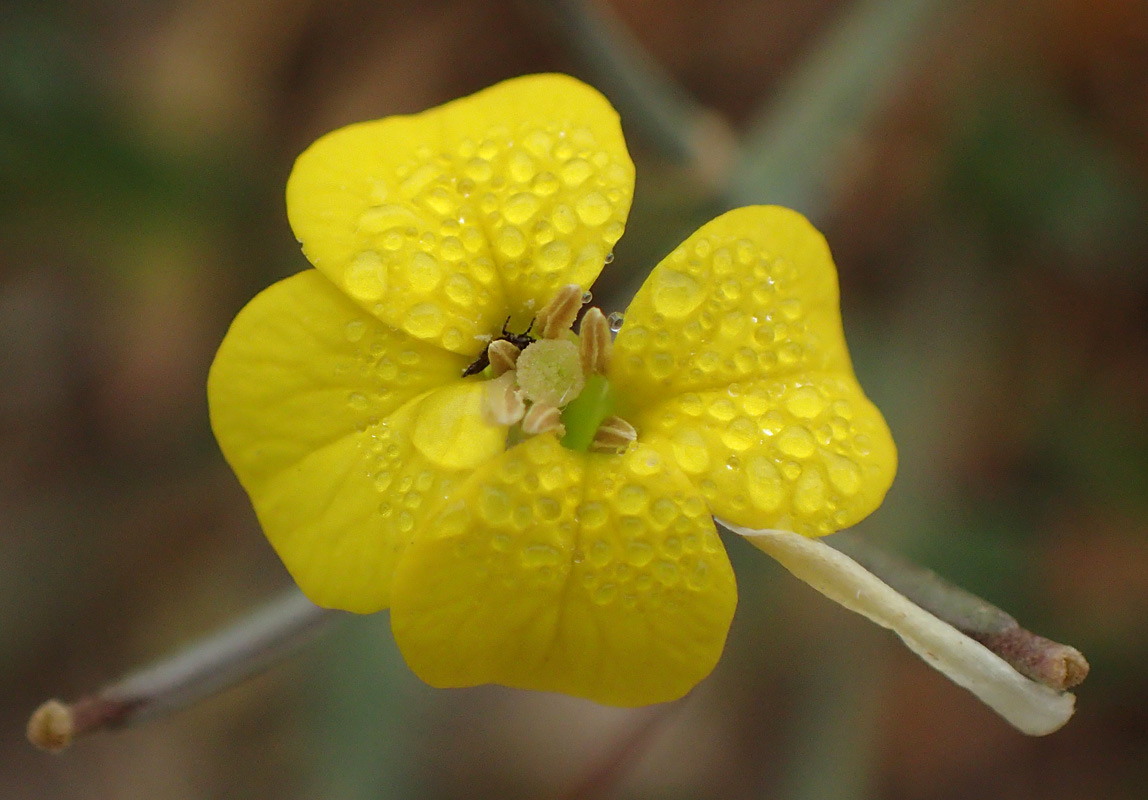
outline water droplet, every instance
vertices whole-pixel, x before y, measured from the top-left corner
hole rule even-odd
[[[584,306],[585,305],[592,302],[593,296],[591,292],[588,290],[582,293],[581,302]]]
[[[526,153],[519,151],[515,151],[508,157],[507,166],[510,175],[513,180],[519,183],[527,183],[536,176],[536,169],[533,160]]]
[[[356,256],[348,266],[344,274],[344,286],[349,294],[357,300],[369,302],[377,300],[385,294],[388,284],[387,269],[380,256],[375,251],[364,251]]]
[[[832,485],[844,496],[849,497],[856,495],[860,489],[862,481],[860,469],[852,460],[828,452],[825,457],[829,480]]]
[[[709,568],[707,563],[703,560],[698,560],[687,574],[687,584],[690,589],[696,590],[700,590],[706,587],[709,582]]]
[[[612,549],[609,543],[604,540],[598,540],[590,547],[589,554],[589,560],[592,565],[599,568],[604,566],[612,560]]]
[[[379,492],[383,492],[389,487],[393,477],[392,473],[384,470],[375,474],[373,481],[375,487]]]
[[[608,200],[598,192],[591,192],[581,197],[574,206],[578,216],[585,225],[598,226],[606,222],[612,214],[612,208]]]
[[[607,319],[609,327],[612,332],[617,333],[622,328],[624,321],[624,313],[617,311],[615,311],[608,315]]]
[[[490,163],[485,158],[477,157],[470,160],[465,167],[464,170],[466,177],[477,183],[485,182],[490,179],[493,173],[493,169]]]
[[[593,595],[593,600],[596,605],[606,605],[614,601],[617,595],[617,588],[615,584],[610,583],[606,583],[597,588]]]
[[[531,187],[534,192],[543,197],[550,196],[559,189],[559,182],[556,176],[552,173],[547,171],[539,173],[532,183]]]
[[[552,522],[557,520],[561,515],[561,506],[555,499],[548,497],[540,497],[535,504],[535,509],[539,518],[547,522]]]
[[[605,256],[604,260],[604,264],[607,265],[612,264],[615,258],[615,254],[611,251]]]
[[[648,502],[648,492],[640,485],[626,485],[618,493],[616,502],[618,510],[625,514],[639,514],[644,511]]]
[[[520,192],[510,197],[503,206],[503,214],[507,221],[515,225],[520,225],[528,221],[538,210],[540,206],[539,198],[535,194],[527,192]]]
[[[673,562],[663,559],[655,562],[653,568],[654,576],[659,582],[665,586],[669,586],[678,582],[679,578],[677,567]]]
[[[697,474],[703,472],[709,464],[709,454],[705,440],[701,434],[695,430],[686,428],[678,430],[672,442],[672,453],[679,466],[688,473]]]
[[[590,501],[579,506],[576,513],[578,519],[584,528],[589,529],[595,529],[600,527],[606,523],[607,517],[607,513],[605,507],[599,502]]]
[[[565,240],[555,240],[542,247],[539,253],[537,264],[540,269],[547,272],[554,272],[564,269],[569,264],[573,254],[570,246]]]
[[[820,415],[826,404],[819,392],[812,386],[803,386],[796,389],[786,401],[786,408],[796,417],[807,419],[812,419]]]
[[[517,258],[525,252],[527,245],[526,239],[520,230],[512,226],[506,225],[496,234],[496,244],[499,251],[505,256],[509,258]]]
[[[406,275],[410,288],[416,292],[425,294],[432,292],[441,280],[442,270],[435,258],[427,253],[423,252],[417,252],[412,256],[406,271]]]
[[[366,324],[361,320],[352,320],[346,324],[344,331],[347,341],[353,343],[360,341],[364,336],[366,329]]]
[[[551,221],[554,227],[559,233],[568,235],[576,229],[578,223],[573,211],[566,205],[558,205],[551,211]]]
[[[442,331],[446,320],[442,311],[436,304],[427,302],[415,305],[409,309],[403,321],[403,328],[412,335],[418,338],[432,338],[439,335]]]
[[[364,394],[357,392],[353,392],[348,395],[348,404],[352,409],[361,411],[367,408],[368,404],[368,399]]]
[[[705,294],[696,280],[686,273],[668,269],[658,269],[652,277],[653,288],[652,295],[654,310],[670,319],[683,319],[697,309],[704,299]]]
[[[804,471],[794,489],[793,501],[794,509],[798,512],[805,515],[813,515],[821,512],[824,508],[826,500],[826,489],[824,480],[820,471],[816,468],[811,468]]]
[[[810,457],[816,451],[816,442],[808,429],[797,426],[789,426],[778,435],[776,445],[779,451],[792,458],[803,459]]]
[[[560,561],[561,553],[557,548],[546,544],[533,544],[523,549],[521,559],[524,566],[532,568],[555,565]]]
[[[765,511],[774,511],[780,506],[784,496],[782,478],[776,466],[764,456],[757,456],[749,461],[745,470],[746,484],[751,502],[757,507]]]
[[[504,524],[510,515],[510,499],[508,493],[487,485],[482,491],[479,503],[479,510],[484,519],[492,525]]]
[[[647,565],[653,558],[655,554],[653,546],[642,540],[635,539],[627,543],[626,548],[626,559],[628,563],[636,567],[641,568]]]

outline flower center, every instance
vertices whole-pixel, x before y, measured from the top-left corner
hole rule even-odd
[[[525,347],[517,361],[517,381],[526,399],[534,403],[545,403],[558,407],[563,407],[577,398],[583,389],[585,382],[580,359],[579,348],[574,342],[562,339],[542,339]]]
[[[513,427],[509,441],[513,443],[525,436],[553,432],[567,448],[579,451],[620,452],[637,437],[632,426],[612,414],[615,399],[606,374],[612,347],[610,323],[598,308],[590,308],[583,317],[578,338],[570,330],[584,302],[581,287],[571,284],[559,290],[555,297],[539,312],[532,325],[540,337],[536,340],[507,336],[495,341],[469,371],[477,371],[484,359],[490,364],[482,371],[493,379],[487,381],[484,411],[492,423]]]

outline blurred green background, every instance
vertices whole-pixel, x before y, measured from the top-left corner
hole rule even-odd
[[[1148,5],[1141,0],[918,2],[619,0],[587,4],[530,0],[333,0],[7,0],[0,9],[0,796],[7,798],[589,798],[1143,798],[1148,778]],[[566,698],[493,688],[434,692],[409,674],[391,640],[385,615],[346,620],[301,654],[266,675],[168,719],[82,741],[60,757],[36,752],[23,739],[25,717],[47,696],[73,698],[230,620],[289,583],[209,433],[203,384],[212,355],[234,313],[264,285],[306,267],[285,220],[282,191],[294,157],[317,136],[347,122],[421,110],[517,74],[566,70],[604,88],[620,108],[639,176],[630,227],[594,295],[609,311],[694,226],[733,202],[789,202],[812,216],[829,238],[840,270],[846,330],[862,384],[886,414],[902,453],[897,483],[863,532],[1003,606],[1033,630],[1080,647],[1094,666],[1068,727],[1046,739],[1026,739],[868,623],[836,608],[740,541],[729,542],[742,596],[725,655],[715,674],[673,709],[614,710]],[[625,768],[583,793],[574,790],[621,752]]]

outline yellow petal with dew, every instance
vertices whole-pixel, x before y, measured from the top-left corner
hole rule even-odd
[[[685,392],[635,415],[631,420],[639,432],[640,440],[662,452],[695,480],[715,516],[751,528],[780,528],[812,536],[824,535],[856,524],[880,505],[894,478],[897,460],[895,447],[882,415],[864,395],[851,373],[803,373],[743,384],[720,391]]]
[[[710,672],[720,656],[736,602],[733,573],[704,503],[685,477],[655,451],[638,445],[622,456],[576,453],[562,447],[551,434],[527,440],[474,474],[458,489],[425,534],[409,546],[396,572],[391,615],[395,637],[409,665],[424,681],[443,688],[489,683],[569,694],[620,707],[672,700],[683,695]]]
[[[310,261],[374,316],[418,338],[473,357],[485,345],[478,337],[499,331],[508,313],[514,330],[522,330],[558,287],[572,283],[589,287],[622,232],[632,196],[634,172],[614,109],[597,91],[564,75],[538,75],[513,79],[423,113],[352,125],[322,137],[299,157],[287,185],[289,220]]]
[[[840,315],[836,271],[825,239],[799,213],[779,207],[746,207],[729,212],[704,226],[658,265],[631,303],[615,344],[610,376],[617,392],[619,412],[636,427],[640,440],[660,449],[696,480],[716,515],[753,528],[782,527],[807,535],[823,535],[856,523],[880,505],[896,470],[896,451],[883,418],[857,384],[845,344]]]
[[[387,604],[395,561],[425,516],[432,514],[452,482],[503,450],[506,429],[486,425],[481,418],[481,385],[457,379],[466,359],[412,339],[367,316],[324,277],[312,269],[275,284],[252,300],[235,319],[212,365],[208,387],[212,426],[224,454],[251,498],[264,531],[305,594],[321,605],[362,612],[378,610]]]
[[[624,397],[658,399],[675,392],[717,389],[771,377],[812,372],[852,373],[841,324],[836,271],[823,236],[799,213],[780,207],[760,206],[735,209],[704,225],[656,266],[629,306],[615,345],[610,377]]]

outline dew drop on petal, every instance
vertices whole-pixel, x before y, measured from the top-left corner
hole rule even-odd
[[[669,319],[683,319],[696,310],[704,299],[705,294],[695,279],[686,273],[674,270],[659,270],[653,277],[652,298],[654,310]]]
[[[598,192],[590,192],[579,199],[575,205],[575,210],[579,218],[585,225],[597,226],[606,222],[612,214],[612,209],[607,199]]]

